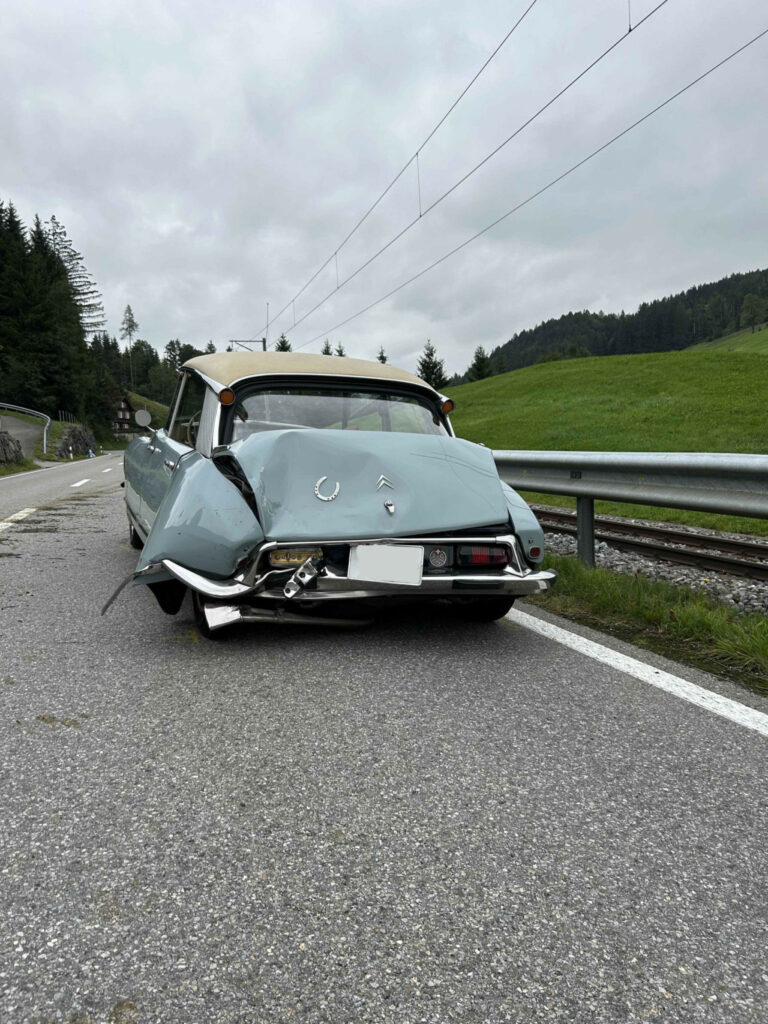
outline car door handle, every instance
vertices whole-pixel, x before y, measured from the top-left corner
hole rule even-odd
[[[165,458],[164,462],[164,466],[168,468],[169,470],[173,471],[175,467],[176,463],[173,461]]]

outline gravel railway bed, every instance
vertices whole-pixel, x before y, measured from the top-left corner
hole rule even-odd
[[[609,570],[626,574],[640,573],[649,579],[690,587],[744,612],[768,614],[768,578],[751,579],[733,572],[718,569],[711,563],[705,568],[679,564],[665,559],[665,555],[650,552],[655,549],[658,552],[658,545],[652,545],[645,554],[619,549],[620,538],[598,539],[595,544],[595,565]],[[688,537],[696,538],[692,547],[705,547],[716,542],[721,545],[719,551],[734,551],[734,544],[742,548],[767,552],[763,557],[768,557],[768,545],[758,541],[752,542],[737,533],[711,533],[694,527],[658,523],[643,520],[596,516],[596,523],[613,529],[614,523],[623,532],[636,526],[648,537],[657,532],[675,536],[681,545]],[[556,513],[562,515],[564,510],[553,506],[533,506],[545,529],[547,547],[553,554],[572,555],[576,553],[576,536],[553,530],[545,524],[547,517]],[[671,548],[666,559],[674,558],[679,553]]]

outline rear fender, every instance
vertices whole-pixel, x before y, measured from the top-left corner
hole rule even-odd
[[[521,544],[526,560],[529,564],[538,565],[543,560],[544,544],[544,533],[529,505],[524,500],[515,490],[502,481],[501,486],[513,525],[513,529]],[[538,557],[531,557],[530,552],[531,548],[538,547],[541,553]]]
[[[239,490],[206,458],[195,451],[180,462],[160,506],[136,567],[136,573],[167,559],[212,578],[226,579],[234,574],[238,565],[264,540],[264,534],[253,512]],[[136,583],[153,583],[170,578],[164,569],[137,577]]]

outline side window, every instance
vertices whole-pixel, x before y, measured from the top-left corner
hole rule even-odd
[[[205,390],[205,386],[200,378],[194,374],[186,373],[183,378],[182,388],[174,409],[168,432],[171,438],[183,444],[194,447],[202,411]]]

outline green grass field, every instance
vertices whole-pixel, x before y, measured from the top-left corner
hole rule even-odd
[[[768,450],[768,360],[753,353],[703,350],[699,348],[677,352],[578,359],[539,364],[448,390],[457,407],[452,419],[458,435],[497,449],[652,451],[698,451],[760,453]]]
[[[146,398],[136,393],[128,392],[129,399],[135,410],[144,409],[148,410],[152,416],[151,429],[158,429],[165,425],[168,417],[169,407],[163,404]]]
[[[764,324],[753,332],[749,328],[706,342],[701,343],[686,351],[696,350],[698,351],[707,350],[711,351],[715,350],[759,353],[768,354],[768,324]]]
[[[495,449],[622,451],[694,451],[760,453],[768,452],[768,359],[758,354],[696,348],[678,352],[579,359],[540,364],[448,390],[457,404],[452,418],[457,434]],[[644,506],[597,502],[598,512],[697,525],[718,529],[768,534],[768,522]],[[561,496],[526,494],[530,500],[573,507],[576,500]]]

